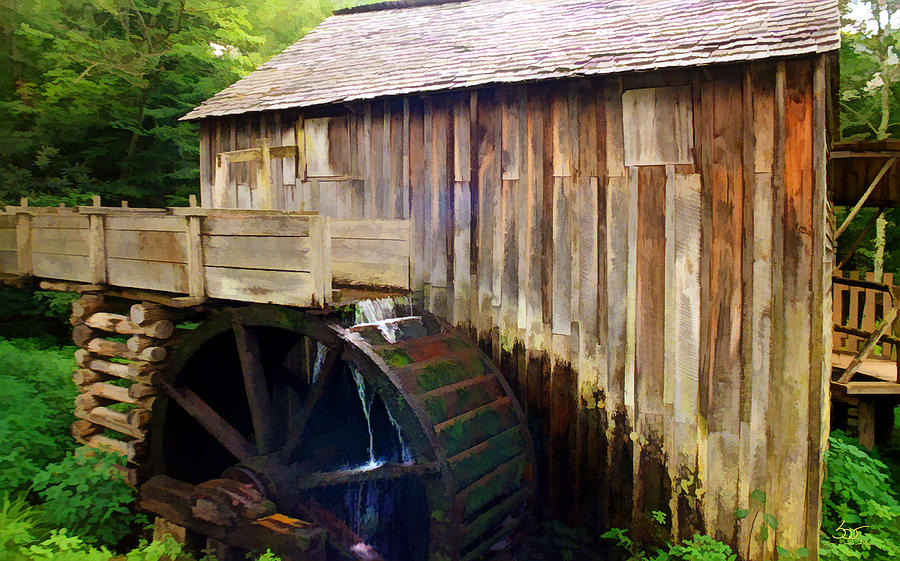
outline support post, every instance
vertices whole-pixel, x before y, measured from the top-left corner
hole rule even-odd
[[[195,195],[190,195],[189,202],[191,210],[186,216],[187,250],[188,293],[192,297],[205,298],[205,282],[201,230],[202,210],[197,207]]]
[[[20,205],[16,212],[17,219],[16,224],[16,235],[17,267],[21,276],[32,276],[33,272],[32,237],[32,224],[33,216],[28,207],[28,199],[23,197],[20,201]]]
[[[257,181],[258,209],[268,210],[274,208],[274,190],[271,182],[270,173],[270,163],[271,159],[270,150],[270,140],[267,138],[261,138],[256,140],[256,144],[260,151],[260,155],[261,159],[257,166],[257,172],[256,177]]]
[[[105,284],[107,280],[106,257],[105,218],[107,211],[101,208],[100,196],[93,196],[93,207],[83,207],[81,211],[89,215],[89,251],[90,275],[92,284]]]
[[[870,450],[875,446],[875,403],[870,399],[860,401],[857,410],[857,422],[860,444]]]
[[[310,229],[311,261],[310,266],[313,278],[314,290],[313,301],[319,305],[323,305],[331,300],[332,281],[331,260],[331,245],[330,226],[326,217],[319,215],[312,215],[308,217],[310,221]]]

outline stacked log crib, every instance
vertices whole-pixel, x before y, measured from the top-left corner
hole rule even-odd
[[[159,375],[165,368],[169,350],[179,339],[176,320],[186,315],[152,302],[134,303],[97,294],[84,294],[72,304],[73,340],[79,348],[75,354],[77,367],[72,377],[80,392],[75,401],[75,421],[72,426],[73,437],[80,443],[95,448],[113,450],[129,458],[125,476],[127,483],[137,486],[145,476],[148,465],[149,433],[153,404],[158,392]]]

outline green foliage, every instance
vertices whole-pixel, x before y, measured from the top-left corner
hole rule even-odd
[[[729,546],[707,535],[695,535],[690,539],[677,543],[668,543],[664,548],[649,552],[644,549],[642,545],[630,539],[627,530],[619,528],[612,528],[600,536],[604,539],[609,539],[628,553],[625,561],[735,561],[737,556]]]
[[[188,194],[196,192],[199,154],[198,125],[177,120],[195,106],[245,75],[318,24],[334,7],[354,2],[327,0],[47,0],[0,3],[0,43],[7,52],[0,60],[0,204],[26,195],[37,204],[85,204],[94,193],[113,204],[124,198],[136,205],[186,204]]]
[[[0,339],[0,386],[3,390],[3,397],[0,401],[0,489],[7,491],[25,490],[39,471],[49,463],[61,461],[74,446],[69,429],[72,419],[71,413],[76,390],[71,380],[74,347],[59,349],[49,349],[32,340],[7,341]]]
[[[66,320],[70,314],[72,301],[78,298],[78,294],[49,291],[37,291],[31,292],[11,287],[3,286],[0,290],[0,322],[20,319],[27,317],[35,317],[62,320]]]
[[[132,520],[129,506],[134,500],[134,490],[123,481],[116,467],[126,464],[126,458],[119,454],[100,451],[82,447],[59,462],[50,465],[34,476],[32,487],[44,501],[44,508],[48,519],[55,527],[66,528],[93,543],[113,545],[132,531],[132,523],[146,520]]]
[[[674,561],[678,560],[689,561],[735,561],[737,556],[728,545],[718,541],[707,535],[696,535],[678,545],[670,544],[666,551],[658,553],[653,561]]]
[[[900,507],[887,466],[842,432],[836,430],[831,434],[829,448],[826,457],[828,475],[822,488],[823,504],[823,516],[820,558],[825,561],[849,559],[861,559],[880,561],[900,558]]]
[[[667,518],[667,514],[664,512],[656,510],[652,510],[650,514],[653,520],[659,525],[665,525]]]
[[[94,546],[64,529],[53,531],[40,537],[28,536],[24,543],[11,544],[5,549],[0,545],[0,558],[6,561],[109,561],[115,554],[107,548]],[[166,559],[179,559],[188,561],[192,558],[182,551],[181,545],[168,536],[163,540],[150,543],[144,540],[134,549],[125,554],[124,559],[128,561],[160,561]],[[0,544],[2,544],[10,529],[0,519]]]
[[[898,114],[898,99],[900,75],[900,60],[898,56],[898,35],[893,26],[900,4],[895,0],[842,0],[842,45],[840,53],[840,100],[842,137],[848,140],[881,139],[900,135],[899,123],[891,119]]]
[[[35,541],[43,540],[49,532],[45,517],[40,509],[30,504],[23,495],[15,496],[5,493],[0,498],[0,559],[9,559],[23,546]]]

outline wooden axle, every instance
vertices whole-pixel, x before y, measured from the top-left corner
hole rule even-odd
[[[250,486],[228,479],[213,480],[196,486],[159,474],[141,487],[137,503],[141,509],[159,514],[169,521],[188,528],[227,544],[243,549],[260,551],[270,549],[284,560],[304,561],[325,560],[325,531],[309,523],[276,513],[271,502]]]

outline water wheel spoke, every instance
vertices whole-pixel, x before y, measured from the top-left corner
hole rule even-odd
[[[430,463],[420,464],[408,464],[386,463],[375,467],[366,467],[325,472],[318,472],[302,475],[295,480],[294,484],[297,489],[310,489],[328,486],[355,484],[371,481],[379,480],[398,479],[408,477],[418,477],[439,471],[435,464]]]
[[[260,452],[264,454],[275,451],[276,431],[270,398],[258,340],[256,334],[238,321],[234,321],[233,325],[238,352],[241,364],[242,374],[249,405],[257,446]]]
[[[256,447],[250,442],[237,430],[224,419],[193,391],[188,388],[177,388],[168,383],[163,382],[163,387],[165,392],[212,436],[240,461],[244,461],[259,454]]]
[[[328,540],[345,558],[363,561],[384,561],[383,557],[372,547],[366,544],[364,540],[357,534],[340,518],[310,498],[305,498],[296,504],[296,508],[307,518],[326,530]]]
[[[283,452],[284,458],[289,461],[302,442],[303,433],[315,407],[321,398],[333,371],[339,355],[339,348],[331,347],[325,350],[318,376],[311,388],[298,419],[290,429]]]

